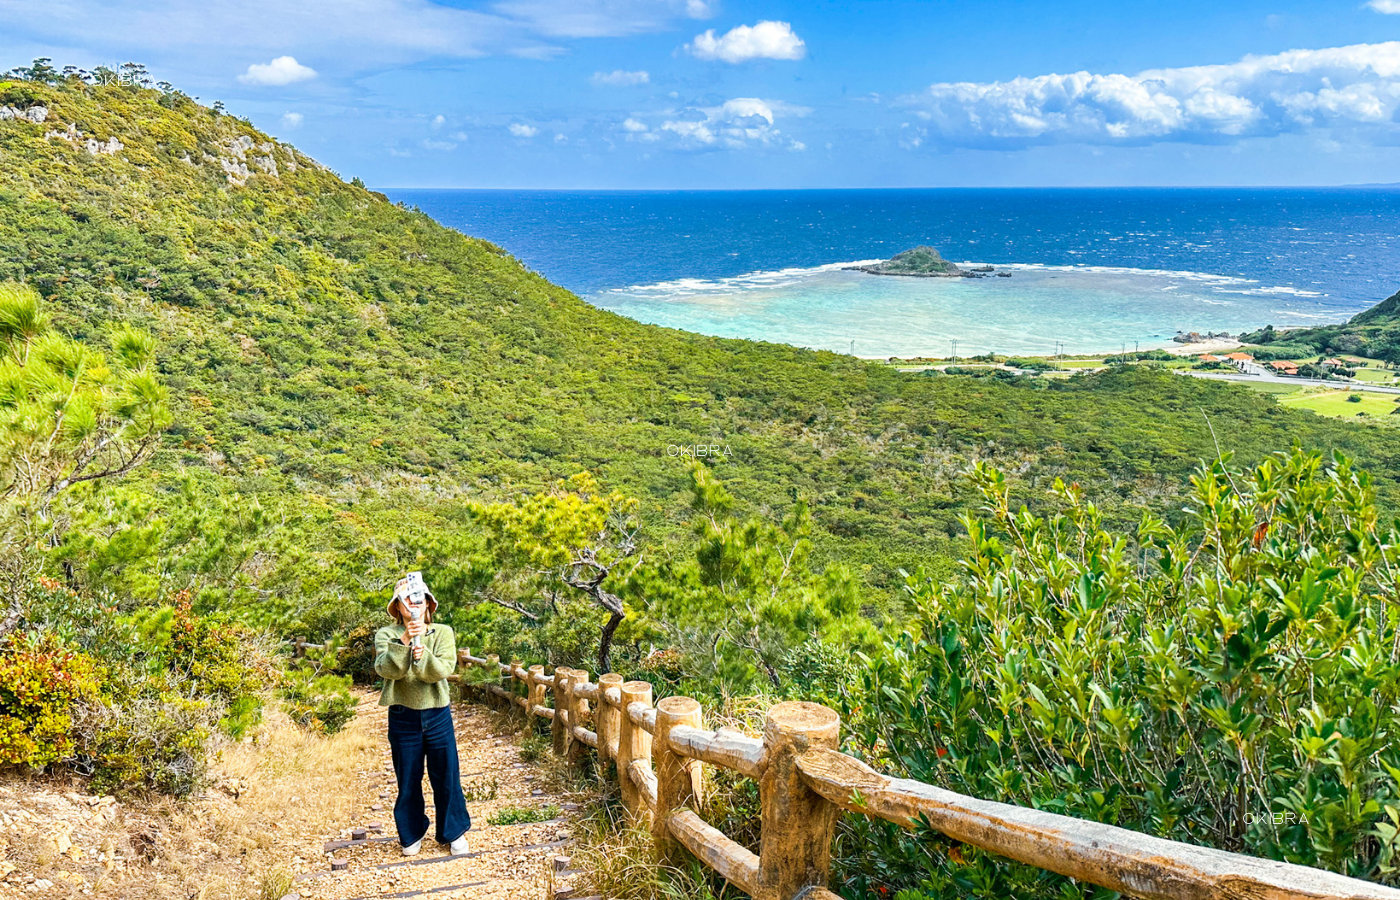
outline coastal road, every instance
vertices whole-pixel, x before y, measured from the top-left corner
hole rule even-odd
[[[1245,373],[1230,373],[1176,369],[1172,371],[1182,374],[1200,378],[1247,383],[1276,383],[1299,387],[1322,386],[1390,394],[1400,394],[1400,387],[1385,386],[1356,381],[1340,381],[1281,376],[1255,364],[1247,364]]]

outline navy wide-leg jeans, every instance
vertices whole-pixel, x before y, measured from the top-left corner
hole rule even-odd
[[[410,845],[425,837],[428,826],[422,785],[425,763],[435,802],[437,842],[445,844],[457,839],[471,827],[460,780],[459,761],[450,706],[419,710],[395,704],[388,710],[388,733],[398,792],[393,814],[402,846]]]

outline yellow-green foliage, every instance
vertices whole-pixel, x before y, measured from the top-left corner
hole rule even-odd
[[[96,701],[101,676],[97,663],[87,655],[65,648],[52,636],[30,638],[22,635],[11,635],[0,643],[0,762],[44,767],[66,758],[74,748],[74,714],[77,705]]]

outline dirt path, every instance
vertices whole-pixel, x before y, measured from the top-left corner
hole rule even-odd
[[[462,775],[473,826],[468,833],[470,854],[454,858],[429,835],[418,857],[403,857],[393,828],[394,777],[386,741],[379,766],[358,772],[361,819],[323,847],[323,854],[296,873],[292,894],[303,900],[353,900],[384,897],[468,898],[472,900],[552,900],[570,882],[570,872],[556,873],[557,857],[569,857],[569,818],[576,805],[533,765],[522,762],[517,734],[493,731],[495,716],[481,707],[462,703],[454,708]],[[493,825],[487,821],[501,810],[558,806],[560,814],[550,820],[533,824]],[[363,726],[372,734],[385,734],[385,709],[362,705]],[[354,840],[356,827],[371,829],[364,840]],[[428,812],[432,815],[431,787],[425,781]],[[343,862],[344,870],[331,871]]]

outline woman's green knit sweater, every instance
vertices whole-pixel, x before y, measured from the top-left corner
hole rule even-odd
[[[383,679],[380,706],[400,705],[419,710],[443,707],[449,704],[448,682],[444,679],[455,671],[457,660],[454,631],[447,625],[431,624],[421,638],[424,649],[423,657],[415,662],[412,657],[412,649],[401,641],[406,629],[402,625],[394,624],[379,629],[375,636],[375,671]]]

